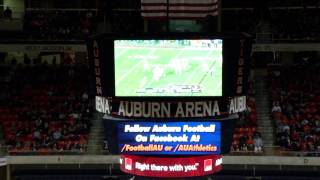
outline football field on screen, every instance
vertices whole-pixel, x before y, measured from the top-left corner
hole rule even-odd
[[[177,47],[131,46],[120,45],[115,47],[115,74],[116,96],[222,96],[222,49],[207,48]]]

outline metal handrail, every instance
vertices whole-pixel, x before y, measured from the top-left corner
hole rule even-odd
[[[44,151],[38,150],[32,151],[34,150],[20,150],[14,149],[11,147],[6,145],[4,146],[0,146],[0,158],[1,156],[14,155],[90,155],[94,154],[97,155],[107,155],[111,153],[107,150],[103,149],[103,145],[85,145],[83,149],[84,150],[76,150],[78,149],[72,150],[55,150],[48,148],[48,150]],[[90,147],[93,147],[98,150],[96,150],[92,152],[90,152]]]
[[[320,151],[299,151],[283,150],[279,150],[279,155],[286,156],[320,156]]]

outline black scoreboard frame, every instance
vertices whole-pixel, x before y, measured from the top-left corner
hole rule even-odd
[[[96,74],[92,78],[92,82],[95,82],[95,87],[97,95],[114,99],[129,100],[137,100],[144,101],[157,100],[161,101],[172,100],[176,101],[197,100],[206,100],[223,99],[229,97],[245,95],[247,93],[248,85],[247,81],[249,76],[249,70],[251,58],[251,43],[252,39],[249,35],[240,33],[236,34],[199,34],[195,33],[163,34],[121,34],[109,33],[107,34],[102,34],[91,37],[87,40],[89,61],[93,71],[92,74]],[[147,39],[157,40],[202,39],[223,39],[223,58],[222,96],[153,96],[119,97],[115,96],[114,50],[114,40],[149,40]]]

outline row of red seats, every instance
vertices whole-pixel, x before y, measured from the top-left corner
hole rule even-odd
[[[237,127],[234,130],[233,139],[231,149],[231,151],[235,152],[238,151],[253,151],[254,149],[254,142],[253,138],[257,133],[257,116],[255,99],[253,97],[249,97],[247,101],[247,103],[248,107],[247,112],[240,114],[240,118],[238,121],[244,121],[243,123],[239,125],[238,123]]]
[[[320,91],[319,86],[320,80],[318,75],[319,73],[319,68],[315,66],[313,67],[305,65],[297,65],[299,66],[279,67],[276,69],[271,69],[269,79],[273,86],[273,87],[270,91],[274,105],[279,104],[277,111],[272,112],[272,118],[274,119],[277,129],[276,143],[288,151],[315,151],[320,150],[320,126]],[[275,72],[277,72],[277,76],[274,76]]]
[[[84,102],[81,96],[85,89],[86,81],[79,76],[77,80],[71,77],[59,76],[66,79],[52,83],[45,81],[44,83],[42,78],[37,79],[37,77],[59,77],[57,75],[49,73],[46,74],[44,68],[51,69],[57,68],[47,66],[40,69],[39,73],[35,68],[29,67],[28,71],[24,72],[24,68],[14,71],[12,81],[9,86],[14,89],[10,95],[10,103],[0,105],[0,124],[4,132],[4,138],[11,152],[15,152],[36,151],[40,150],[52,151],[53,149],[66,150],[70,149],[70,144],[75,148],[85,149],[88,139],[89,128],[90,124],[88,115],[86,114],[88,106],[88,101]],[[27,77],[33,81],[31,86]],[[85,73],[81,73],[85,79]],[[57,136],[55,133],[61,133]],[[19,79],[19,75],[23,77]],[[17,77],[18,80],[13,79]],[[18,86],[20,88],[13,88]]]

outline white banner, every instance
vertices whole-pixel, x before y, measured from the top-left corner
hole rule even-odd
[[[6,166],[7,164],[7,159],[5,158],[0,158],[0,166]]]

